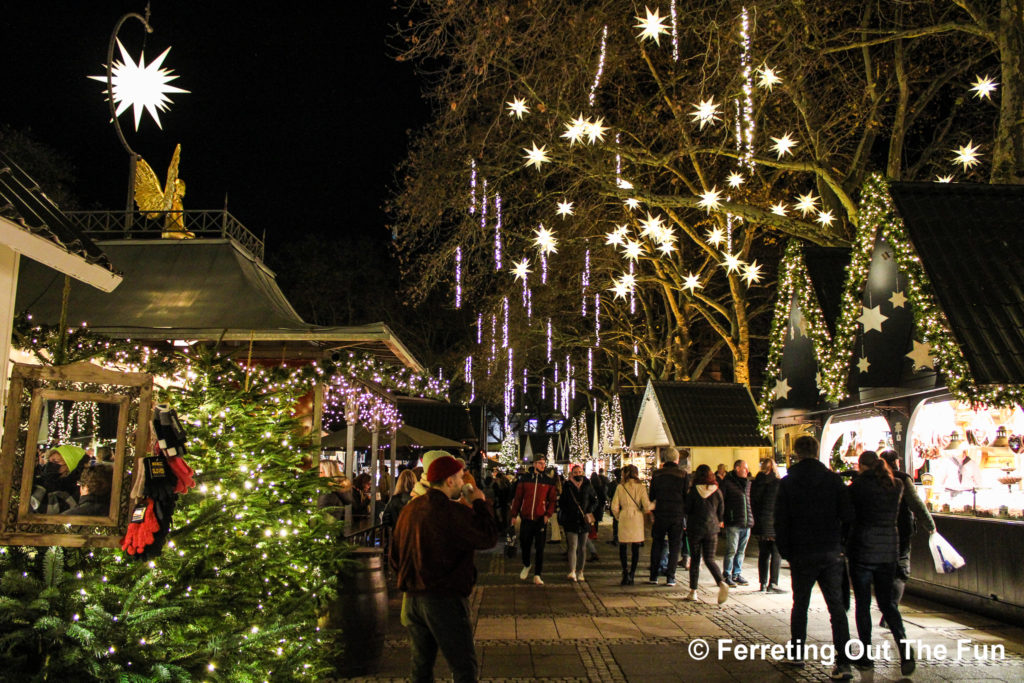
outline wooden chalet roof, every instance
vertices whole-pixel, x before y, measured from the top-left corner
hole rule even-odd
[[[651,381],[648,386],[634,433],[635,438],[646,420],[651,417],[649,404],[653,401],[660,412],[668,439],[672,445],[679,447],[762,447],[771,445],[759,432],[756,408],[749,390],[745,385],[729,383]],[[642,448],[653,444],[639,443]]]

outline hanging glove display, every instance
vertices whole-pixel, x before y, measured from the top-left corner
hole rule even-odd
[[[175,456],[167,458],[167,463],[177,480],[174,492],[180,494],[186,493],[192,488],[196,486],[194,479],[194,470],[179,456]]]
[[[175,411],[166,404],[159,404],[154,408],[153,428],[160,451],[169,457],[176,456],[182,456],[186,454],[186,436]]]
[[[150,499],[146,499],[137,505],[133,511],[131,521],[121,547],[130,555],[138,555],[146,551],[147,547],[151,545],[155,538],[154,534],[161,528],[154,512],[154,502]]]

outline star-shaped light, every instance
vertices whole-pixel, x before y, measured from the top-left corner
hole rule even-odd
[[[979,146],[973,145],[973,140],[970,140],[968,144],[960,147],[955,150],[955,154],[953,158],[954,163],[962,164],[965,171],[970,168],[980,163],[978,158],[979,154]]]
[[[781,378],[775,382],[774,394],[777,399],[787,399],[791,388],[788,383],[788,379]]]
[[[637,261],[644,251],[643,246],[640,242],[629,239],[627,239],[623,248],[625,258],[633,261]]]
[[[804,216],[811,212],[817,211],[816,203],[821,199],[812,193],[808,193],[803,195],[798,195],[795,207]]]
[[[622,178],[618,178],[615,185],[621,189],[633,189],[634,186],[632,182]]]
[[[695,289],[703,288],[699,281],[699,277],[691,272],[684,279],[683,288],[688,289],[692,294]]]
[[[635,27],[641,29],[641,33],[637,35],[641,40],[648,39],[653,40],[656,44],[660,46],[659,38],[661,34],[668,34],[669,30],[664,24],[670,17],[661,17],[658,9],[653,12],[645,5],[646,18],[635,16],[638,22]]]
[[[757,72],[759,79],[757,85],[762,88],[767,89],[770,93],[774,86],[780,84],[782,81],[774,69],[771,68],[764,64]]]
[[[532,272],[529,268],[529,261],[527,258],[523,258],[522,260],[513,264],[512,269],[516,281],[521,279],[525,281],[530,273]]]
[[[664,225],[662,218],[659,216],[654,216],[648,212],[645,219],[640,221],[640,225],[642,226],[641,235],[652,239],[663,231]]]
[[[858,370],[862,373],[866,373],[869,371],[870,363],[866,357],[861,357],[857,364]]]
[[[574,203],[570,201],[562,201],[557,203],[556,214],[560,216],[569,216],[574,215]]]
[[[773,144],[771,148],[777,153],[777,158],[781,159],[782,156],[788,154],[792,154],[792,150],[797,144],[796,140],[792,139],[792,133],[788,132],[780,137],[771,137]]]
[[[787,216],[787,208],[785,204],[781,201],[771,206],[771,212],[776,215],[783,216]]]
[[[903,308],[908,300],[907,299],[902,291],[894,291],[893,295],[888,299],[894,308]]]
[[[715,103],[712,97],[693,105],[695,109],[689,114],[694,121],[699,123],[699,129],[702,131],[706,124],[717,122],[721,116],[719,109],[720,105]]]
[[[515,117],[521,120],[525,114],[529,113],[530,109],[523,98],[514,97],[512,101],[506,103],[508,110],[508,115],[511,117]]]
[[[625,284],[618,280],[613,280],[613,286],[608,290],[614,292],[614,299],[624,298],[629,292]]]
[[[832,211],[830,209],[826,211],[819,211],[816,219],[814,220],[824,227],[831,226],[835,219]]]
[[[667,256],[676,250],[675,244],[671,241],[661,241],[658,246],[657,249],[662,255]]]
[[[935,182],[940,183],[949,183],[953,182],[953,175],[945,175],[943,176],[936,176]]]
[[[624,244],[625,237],[628,231],[627,225],[617,225],[615,230],[606,233],[606,245],[617,246]]]
[[[609,128],[603,125],[603,119],[599,117],[596,120],[587,122],[584,128],[584,132],[586,135],[590,144],[594,144],[603,140],[608,129]]]
[[[588,124],[588,120],[581,115],[569,121],[565,125],[565,132],[560,136],[569,140],[570,146],[578,142],[581,143],[586,133],[586,128]]]
[[[717,246],[725,240],[725,232],[719,227],[714,227],[706,233],[707,242],[713,246]]]
[[[726,268],[728,274],[739,272],[743,265],[743,263],[737,254],[735,255],[726,253],[723,258],[722,266]]]
[[[761,277],[761,273],[760,273],[762,266],[758,265],[755,259],[754,261],[743,266],[743,272],[741,278],[746,282],[748,286],[752,285],[760,281]]]
[[[934,369],[934,359],[931,354],[931,344],[919,342],[915,340],[913,342],[913,350],[905,356],[911,359],[914,365],[914,370]]]
[[[698,204],[698,206],[707,210],[708,212],[719,207],[720,203],[721,192],[717,190],[717,187],[713,187],[712,189],[707,191],[700,195],[701,200]]]
[[[994,81],[990,76],[986,75],[984,77],[976,75],[976,80],[970,89],[979,99],[991,99],[990,95],[997,89],[999,83]]]
[[[557,253],[557,241],[554,236],[554,232],[544,227],[541,223],[535,232],[534,244],[542,253],[546,254]]]
[[[729,174],[727,181],[729,186],[733,188],[736,188],[740,186],[745,182],[745,178],[740,174],[734,171]]]
[[[881,332],[883,322],[889,318],[881,313],[880,305],[870,308],[862,306],[862,315],[857,319],[863,326],[865,334],[870,331],[875,330]]]
[[[627,210],[636,210],[640,205],[640,201],[635,198],[628,198],[624,201],[624,205]]]
[[[119,116],[131,106],[133,110],[135,131],[137,132],[143,111],[148,112],[158,127],[162,129],[159,112],[166,111],[171,103],[168,93],[188,93],[189,91],[168,84],[179,77],[170,70],[161,66],[171,47],[166,49],[147,66],[144,60],[144,53],[140,53],[140,58],[136,65],[118,38],[117,44],[121,54],[121,61],[114,61],[111,66],[112,78],[112,96],[116,107],[115,116]],[[89,78],[106,84],[107,78],[105,74],[101,76],[89,76]]]
[[[547,154],[547,149],[546,144],[538,149],[534,141],[531,149],[523,148],[526,160],[524,166],[528,167],[532,165],[539,171],[541,170],[541,165],[545,163],[550,163],[550,159]]]

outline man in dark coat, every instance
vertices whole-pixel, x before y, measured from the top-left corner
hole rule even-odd
[[[742,460],[737,460],[734,464],[734,468],[722,478],[720,486],[725,502],[725,549],[723,567],[725,582],[731,587],[738,585],[745,586],[749,583],[741,574],[746,548],[754,522],[753,512],[750,495],[751,481],[746,463]]]
[[[667,537],[668,553],[668,562],[665,574],[668,586],[676,586],[675,575],[680,553],[682,537],[685,530],[685,498],[689,483],[687,473],[679,464],[680,455],[677,449],[670,447],[661,454],[663,464],[652,476],[649,492],[649,498],[653,506],[652,545],[650,560],[649,583],[656,584],[663,553]]]
[[[843,552],[844,533],[854,516],[848,492],[841,478],[818,460],[818,442],[813,436],[797,437],[793,445],[796,462],[781,482],[775,508],[775,525],[776,539],[782,558],[789,559],[794,603],[791,615],[791,640],[788,650],[788,663],[803,667],[804,659],[808,609],[813,585],[817,583],[824,597],[829,614],[836,657],[832,678],[845,680],[852,678],[851,665],[845,653],[850,634],[843,594],[848,589]]]
[[[412,647],[412,681],[432,681],[438,647],[447,661],[456,681],[476,681],[479,673],[468,599],[477,576],[474,560],[474,551],[488,549],[497,543],[498,529],[490,507],[481,491],[475,487],[467,497],[472,508],[454,501],[462,495],[464,465],[452,456],[446,455],[432,461],[426,473],[429,487],[425,494],[413,498],[400,512],[389,553],[391,566],[395,569],[399,589],[405,593],[402,609],[402,623],[408,628]]]

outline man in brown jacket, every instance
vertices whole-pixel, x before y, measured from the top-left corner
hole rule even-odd
[[[478,673],[468,599],[477,577],[473,551],[492,548],[498,540],[498,529],[490,505],[480,490],[474,487],[463,494],[463,464],[451,456],[442,456],[431,462],[426,474],[430,487],[425,494],[412,499],[403,509],[396,524],[390,550],[390,561],[397,574],[398,587],[405,593],[402,610],[402,623],[408,628],[412,646],[411,661],[413,681],[432,681],[438,647],[447,661],[456,681],[477,681]],[[470,501],[471,508],[457,503],[456,499],[463,495]]]

